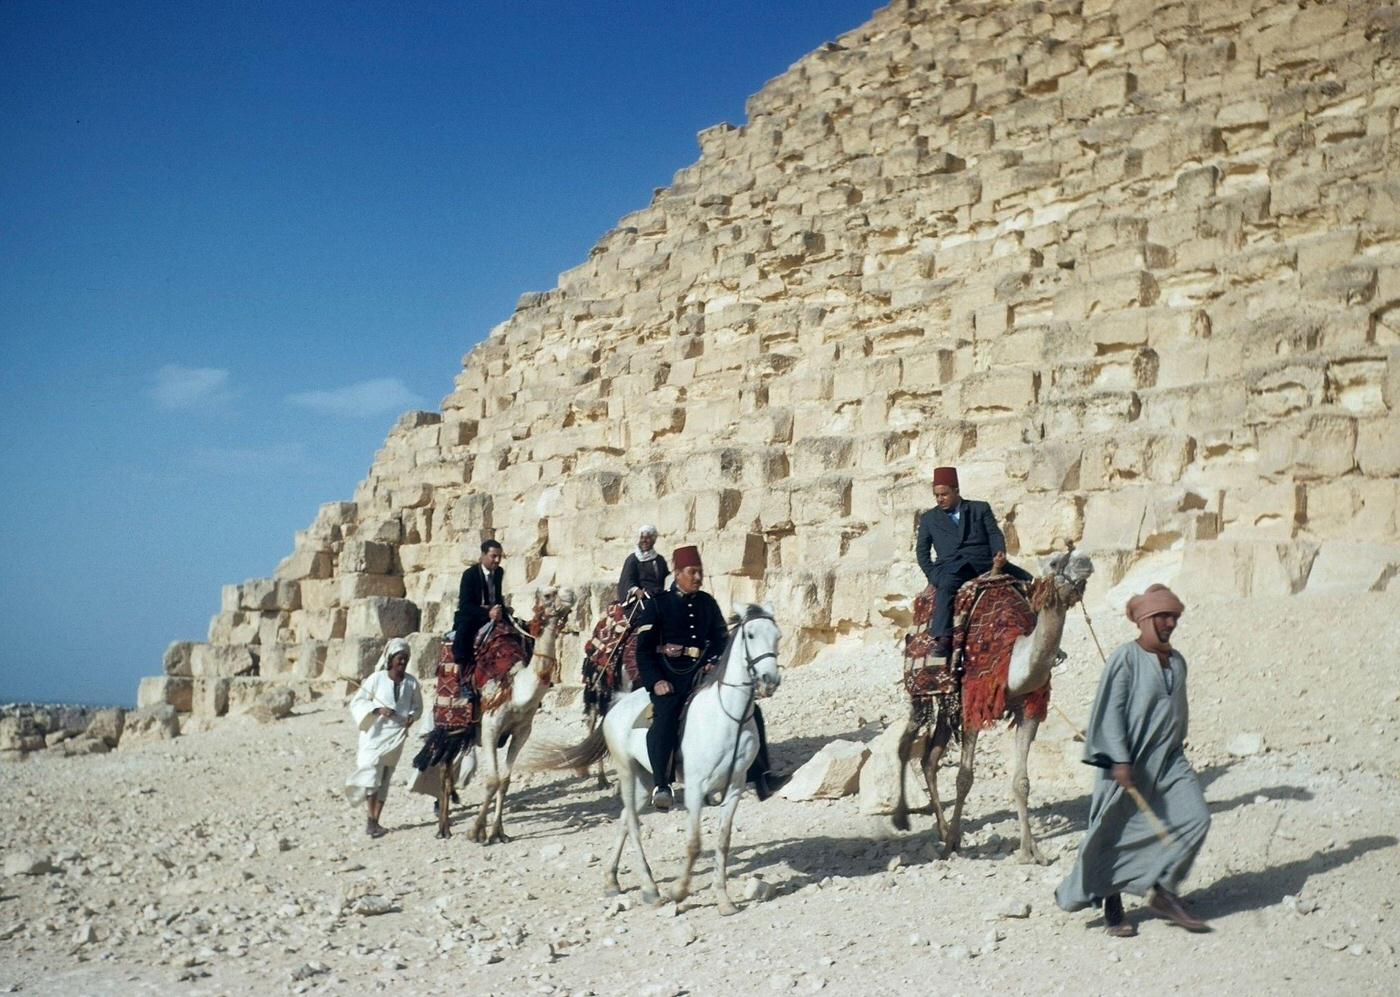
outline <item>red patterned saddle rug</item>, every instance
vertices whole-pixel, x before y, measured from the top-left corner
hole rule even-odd
[[[453,730],[469,727],[477,721],[475,692],[452,655],[451,641],[443,641],[440,660],[436,672],[436,697],[433,709],[434,726]]]
[[[991,728],[1007,715],[1006,696],[1012,648],[1016,639],[1033,631],[1038,620],[1028,598],[1027,585],[1006,574],[980,576],[960,587],[954,606],[954,656],[961,670],[963,724],[976,731]],[[1048,710],[1050,688],[1048,684],[1027,697],[1024,706],[1027,718],[1044,720]]]
[[[479,709],[484,713],[503,705],[510,698],[512,691],[511,681],[515,673],[529,661],[529,655],[525,637],[507,618],[482,627],[475,639],[475,665],[472,676],[473,685],[482,696]],[[493,682],[497,685],[487,694],[487,685]]]
[[[631,627],[640,608],[640,599],[635,595],[623,602],[612,602],[605,609],[584,647],[583,677],[585,686],[584,703],[585,713],[604,713],[612,697],[621,687],[621,674],[625,673],[634,688],[640,681],[636,655],[637,636]]]

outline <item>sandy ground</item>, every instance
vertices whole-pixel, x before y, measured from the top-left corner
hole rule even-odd
[[[430,801],[395,789],[384,814],[390,835],[375,842],[362,835],[363,814],[338,795],[353,758],[353,731],[341,704],[315,703],[272,727],[232,718],[211,730],[86,758],[39,757],[0,770],[10,829],[3,856],[48,858],[57,871],[0,879],[0,988],[36,994],[237,993],[815,993],[975,993],[1280,992],[1393,993],[1400,986],[1397,917],[1400,729],[1400,596],[1217,606],[1189,615],[1176,640],[1191,662],[1192,757],[1205,782],[1215,824],[1188,888],[1188,900],[1217,930],[1193,937],[1129,904],[1142,932],[1136,940],[1107,940],[1095,916],[1060,914],[1050,894],[1072,861],[1089,803],[1067,723],[1054,714],[1032,756],[1034,825],[1053,866],[1017,865],[1003,734],[987,736],[969,806],[967,850],[949,861],[935,858],[927,815],[907,834],[894,833],[887,818],[861,815],[856,801],[742,803],[736,823],[733,895],[761,876],[775,895],[721,919],[708,892],[710,857],[701,858],[698,895],[681,907],[643,907],[624,859],[624,898],[602,897],[602,860],[613,837],[617,797],[573,776],[535,775],[521,781],[507,823],[516,840],[487,849],[466,840],[463,811],[451,842],[434,840]],[[779,761],[790,770],[832,737],[867,740],[903,711],[893,648],[849,645],[790,673],[767,711]],[[1085,716],[1100,667],[1081,617],[1066,632],[1070,659],[1056,678],[1055,702],[1076,720]],[[650,857],[663,883],[679,869],[684,817],[653,814],[644,819]],[[583,726],[574,705],[543,715],[535,736],[574,740]],[[1127,624],[1099,610],[1094,618],[1106,651],[1128,636]],[[1262,734],[1267,751],[1239,759],[1225,748],[1240,731]],[[373,917],[351,912],[366,892],[387,897],[393,910]],[[1029,917],[1001,916],[1026,903]]]

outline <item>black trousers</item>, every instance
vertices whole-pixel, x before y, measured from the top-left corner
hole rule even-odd
[[[951,637],[953,632],[953,606],[958,589],[965,583],[991,569],[990,561],[984,568],[965,563],[955,567],[935,563],[932,584],[936,587],[934,611],[929,632],[936,637]],[[1005,566],[1006,572],[1023,581],[1029,581],[1032,577],[1028,572],[1008,561]]]
[[[668,673],[666,679],[672,687],[672,692],[664,697],[651,691],[650,696],[653,709],[652,723],[647,735],[647,748],[655,786],[670,785],[672,778],[672,764],[677,747],[681,715],[695,679],[694,673],[680,677]]]

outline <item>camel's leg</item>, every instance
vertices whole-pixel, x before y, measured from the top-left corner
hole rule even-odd
[[[440,784],[438,796],[438,838],[450,838],[450,801],[452,781],[451,766],[445,764],[440,766]]]
[[[503,830],[503,817],[506,799],[513,771],[513,765],[528,739],[532,729],[533,717],[513,729],[508,743],[503,771],[500,776],[495,824],[489,840],[493,841],[506,842],[512,840]]]
[[[1038,730],[1039,720],[1025,718],[1024,707],[1017,707],[1014,717],[1015,733],[1015,754],[1012,785],[1012,794],[1019,818],[1021,833],[1021,842],[1017,860],[1024,863],[1047,864],[1048,860],[1034,842],[1028,814],[1029,780],[1028,771],[1028,755]]]
[[[945,843],[948,839],[949,825],[944,813],[937,786],[938,770],[951,738],[951,728],[945,716],[940,715],[936,722],[933,734],[926,744],[922,762],[923,773],[930,798],[931,808],[935,817],[937,834],[940,841]]]
[[[976,730],[965,727],[963,733],[958,775],[956,781],[956,795],[953,813],[945,843],[945,855],[950,855],[959,849],[961,842],[961,823],[963,807],[974,780],[974,763],[978,734]]]
[[[693,792],[686,792],[685,797],[688,815],[688,832],[686,856],[682,872],[672,891],[672,898],[679,904],[690,894],[690,886],[693,869],[701,849],[701,815],[705,799],[705,795],[698,784]]]
[[[713,883],[720,915],[730,915],[737,913],[738,909],[727,892],[727,862],[733,824],[739,801],[743,793],[743,786],[730,788],[723,805],[720,825],[715,851],[715,870]]]
[[[469,835],[472,841],[486,843],[486,826],[489,810],[495,799],[499,783],[497,742],[498,735],[494,725],[483,724],[479,749],[481,755],[484,772],[484,792],[477,816]]]
[[[620,784],[630,783],[631,795],[630,802],[624,794],[624,817],[628,831],[634,843],[638,859],[638,871],[643,880],[642,893],[643,902],[656,906],[661,900],[660,894],[643,848],[637,801],[646,799],[649,791],[641,774],[634,770],[629,774],[618,773]]]
[[[915,715],[915,708],[911,706],[910,714],[897,745],[898,771],[898,793],[892,820],[894,828],[901,831],[908,831],[910,826],[904,780],[905,769],[910,755],[910,750],[920,727]]]

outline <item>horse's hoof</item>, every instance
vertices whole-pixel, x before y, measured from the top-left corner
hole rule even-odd
[[[909,831],[911,826],[907,813],[897,813],[892,817],[892,821],[894,829],[900,831]]]

